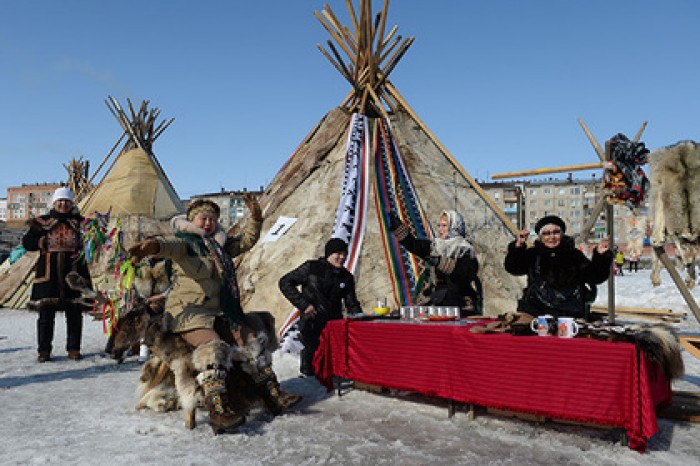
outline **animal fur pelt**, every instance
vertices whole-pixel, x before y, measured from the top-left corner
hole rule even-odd
[[[654,233],[651,238],[655,245],[662,245],[666,239],[666,234],[675,235],[691,241],[700,235],[700,144],[693,141],[682,141],[677,144],[654,151],[649,157],[651,164],[652,188],[652,203],[654,211]]]
[[[168,262],[165,260],[154,260],[150,259],[147,261],[143,261],[139,264],[137,272],[134,277],[133,284],[137,292],[140,296],[145,298],[163,293],[170,288],[171,284],[170,277],[168,271]]]
[[[162,360],[156,356],[153,356],[144,363],[136,392],[138,400],[136,407],[138,409],[148,408],[157,412],[165,412],[180,409],[179,399],[175,384],[175,378],[173,372],[168,370],[161,382],[153,385],[154,378],[157,376]],[[201,392],[197,395],[201,397]]]
[[[670,380],[680,379],[684,374],[684,365],[681,354],[681,348],[677,336],[670,327],[658,324],[652,324],[621,326],[612,326],[595,324],[579,323],[581,328],[578,335],[609,341],[619,341],[635,343],[646,356],[650,360],[661,365],[666,376]]]
[[[514,335],[525,336],[535,335],[532,331],[530,325],[534,317],[526,313],[504,313],[497,316],[495,320],[488,323],[482,326],[474,326],[469,329],[473,333],[509,333]]]

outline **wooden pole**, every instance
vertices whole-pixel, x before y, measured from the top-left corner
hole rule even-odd
[[[613,273],[615,261],[613,260],[610,266],[610,273],[608,282],[608,320],[610,324],[614,324],[615,320],[615,274]],[[606,202],[607,210],[606,217],[607,227],[607,231],[609,239],[609,246],[613,252],[613,255],[615,251],[614,248],[616,244],[614,233],[614,206]],[[609,161],[611,158],[611,152],[610,141],[605,142],[605,159]]]
[[[605,161],[606,159],[604,152],[599,143],[595,139],[588,129],[587,127],[581,119],[578,119],[579,124],[580,124],[589,140],[597,154],[601,162]]]
[[[688,306],[693,313],[697,321],[700,322],[700,309],[683,281],[681,277],[662,246],[655,246],[653,249],[657,257],[665,267],[682,295]]]
[[[593,163],[580,164],[547,168],[541,168],[519,171],[507,172],[491,175],[492,179],[512,178],[530,176],[534,176],[551,173],[559,173],[573,171],[577,171],[597,169],[603,168],[603,162],[595,162]]]
[[[642,134],[646,127],[648,122],[646,121],[644,121],[641,126],[634,138],[633,140],[634,142],[638,142],[640,139],[642,135]]]
[[[462,166],[421,120],[415,112],[395,88],[389,80],[385,80],[385,88],[388,92],[414,120],[423,130],[433,142],[445,155],[455,168],[469,183],[474,190],[499,218],[510,232],[517,237],[518,229],[483,189]]]
[[[607,205],[607,201],[604,195],[598,202],[594,208],[589,218],[581,231],[581,242],[585,243],[589,238],[592,230],[603,209]]]

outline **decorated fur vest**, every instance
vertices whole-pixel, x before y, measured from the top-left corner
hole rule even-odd
[[[83,218],[74,207],[70,212],[63,214],[53,210],[48,214],[32,219],[28,223],[29,229],[22,240],[22,244],[27,251],[41,251],[35,269],[35,277],[31,295],[32,301],[47,298],[74,299],[80,294],[70,289],[65,282],[65,276],[71,271],[75,271],[89,281],[89,274],[86,263],[80,256],[82,245],[81,225]]]

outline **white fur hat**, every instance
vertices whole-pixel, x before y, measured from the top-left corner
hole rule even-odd
[[[55,190],[52,199],[52,204],[59,200],[65,199],[74,202],[74,198],[73,194],[69,188],[65,187],[60,187]]]

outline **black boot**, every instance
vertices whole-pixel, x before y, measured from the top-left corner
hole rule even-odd
[[[301,350],[300,357],[300,373],[306,376],[310,377],[314,377],[315,375],[313,368],[312,360],[313,358],[314,352],[305,348]]]

